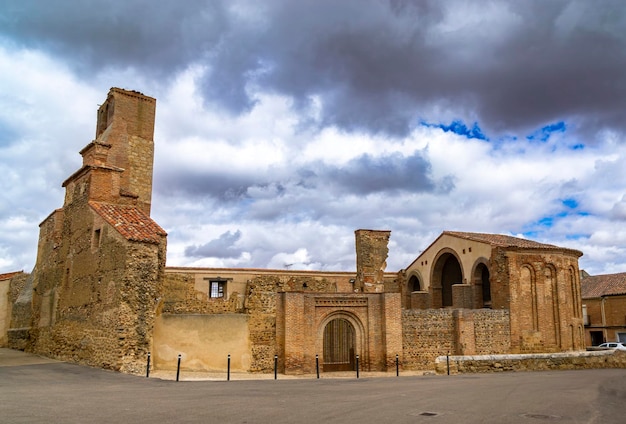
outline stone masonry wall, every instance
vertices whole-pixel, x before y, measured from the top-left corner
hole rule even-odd
[[[403,368],[411,370],[433,369],[436,357],[456,352],[455,329],[452,309],[442,309],[420,310],[409,309],[402,311],[403,339]]]
[[[73,218],[66,221],[63,232],[63,243],[59,249],[67,260],[38,274],[33,301],[33,322],[36,326],[31,330],[33,342],[32,350],[36,353],[65,360],[132,373],[142,372],[151,343],[152,332],[165,262],[165,239],[160,245],[128,241],[111,227],[103,224],[91,209],[73,203],[66,212]],[[98,245],[94,241],[94,227],[99,227],[101,232]]]
[[[463,314],[453,309],[423,310],[408,309],[402,311],[403,351],[403,368],[408,369],[432,369],[438,356],[453,355],[469,348],[479,354],[484,352],[495,353],[506,353],[510,352],[509,312],[504,310],[462,310]],[[460,331],[459,326],[469,322],[470,331]]]
[[[159,313],[172,314],[216,314],[243,313],[243,305],[237,292],[232,293],[228,299],[224,298],[213,298],[209,299],[206,293],[197,291],[194,287],[194,275],[187,273],[167,273],[164,278],[163,289],[163,301]]]
[[[506,371],[532,371],[555,370],[612,368],[626,368],[626,351],[598,351],[596,352],[583,352],[539,354],[484,355],[476,356],[451,356],[447,359],[444,355],[436,359],[436,370],[438,374],[447,374],[449,365],[450,374],[469,373],[501,372]]]
[[[502,354],[510,352],[510,315],[508,310],[496,310],[482,309],[472,311],[474,324],[476,355],[487,354]]]

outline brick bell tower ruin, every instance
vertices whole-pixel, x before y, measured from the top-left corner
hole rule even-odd
[[[386,260],[388,256],[388,244],[391,232],[384,230],[370,230],[360,229],[355,231],[356,252],[357,262],[357,271],[355,287],[358,291],[364,292],[379,293],[384,292],[384,272],[386,268]]]
[[[25,307],[15,309],[21,313],[12,317],[12,329],[9,333],[11,347],[24,349],[50,357],[133,373],[143,369],[146,354],[151,348],[155,315],[161,294],[166,252],[166,232],[150,218],[154,145],[153,139],[156,100],[135,91],[111,88],[106,100],[97,111],[96,138],[79,151],[83,159],[82,167],[63,182],[66,193],[63,207],[56,210],[41,223],[37,259],[30,286],[20,296]]]

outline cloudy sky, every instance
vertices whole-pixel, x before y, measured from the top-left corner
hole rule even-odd
[[[317,0],[313,1],[111,0],[100,2],[82,0],[1,0],[0,5],[0,272],[31,270],[35,262],[39,223],[63,202],[62,181],[81,166],[79,150],[94,138],[97,109],[112,86],[136,90],[157,98],[156,145],[152,216],[168,233],[168,265],[341,270],[355,269],[354,230],[361,228],[392,230],[387,271],[403,269],[444,230],[503,233],[583,250],[580,266],[593,274],[626,271],[626,5],[625,1]]]

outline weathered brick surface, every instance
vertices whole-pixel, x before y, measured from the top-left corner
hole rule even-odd
[[[66,193],[64,207],[54,212],[41,224],[37,261],[32,278],[32,286],[25,285],[18,297],[26,299],[21,306],[31,306],[31,315],[26,324],[20,316],[20,306],[14,309],[12,324],[15,330],[15,343],[35,353],[76,362],[133,373],[143,372],[146,356],[151,347],[154,322],[158,302],[161,296],[166,246],[165,233],[148,216],[151,192],[152,166],[152,135],[154,123],[154,100],[134,92],[112,89],[103,108],[108,109],[106,116],[99,112],[99,118],[97,139],[82,150],[84,166],[64,182]],[[93,201],[107,201],[113,204],[106,207]],[[106,216],[100,206],[115,213]],[[18,326],[29,326],[27,331]]]
[[[243,306],[239,295],[236,291],[228,298],[209,298],[207,293],[197,291],[194,286],[194,279],[193,275],[186,273],[172,274],[174,273],[167,273],[164,278],[162,296],[164,300],[160,312],[170,314],[212,314],[243,313]]]
[[[386,261],[388,254],[388,243],[391,231],[361,230],[355,231],[357,258],[357,271],[356,284],[360,291],[367,292],[383,292],[385,288],[384,276],[384,272],[386,268]]]
[[[437,310],[404,310],[402,314],[403,334],[403,367],[407,369],[433,369],[436,358],[443,355],[457,355],[466,352],[508,353],[510,349],[509,343],[510,339],[509,332],[510,321],[508,311],[480,310],[464,310],[441,309]]]
[[[433,369],[435,357],[456,352],[455,328],[452,310],[448,309],[429,310],[402,310],[403,338],[403,367],[407,369]]]

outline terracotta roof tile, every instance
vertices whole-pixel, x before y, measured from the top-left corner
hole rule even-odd
[[[168,235],[161,227],[146,214],[135,206],[117,205],[90,201],[89,203],[92,208],[124,237],[128,240],[157,244],[161,241],[161,237]]]
[[[13,272],[0,274],[0,280],[6,280],[11,278],[19,274],[23,273],[23,271],[15,271],[17,272]]]
[[[626,273],[618,273],[614,274],[608,274],[584,277],[581,281],[581,294],[582,298],[595,298],[605,296],[626,294]]]
[[[527,249],[558,250],[565,250],[582,255],[582,252],[573,249],[565,248],[554,245],[541,243],[526,239],[500,234],[494,234],[478,233],[464,232],[444,231],[443,235],[446,234],[465,239],[489,244],[493,246]]]

